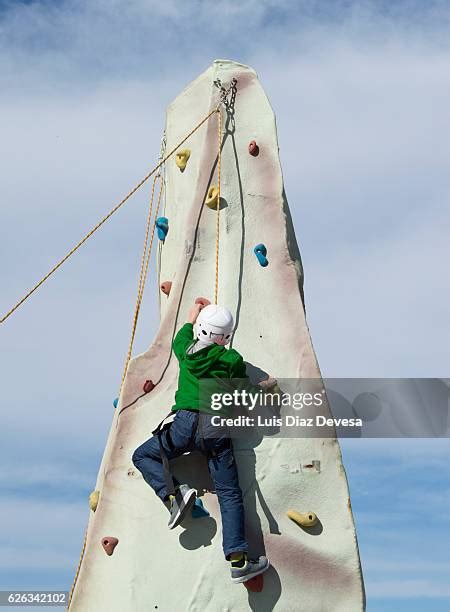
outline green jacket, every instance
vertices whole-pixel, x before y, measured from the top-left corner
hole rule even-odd
[[[186,322],[175,336],[173,343],[173,350],[179,362],[179,373],[178,388],[175,395],[175,403],[172,407],[173,411],[187,408],[193,410],[224,416],[228,416],[230,409],[225,406],[218,411],[211,409],[211,393],[217,393],[232,392],[232,388],[227,383],[226,379],[247,379],[245,363],[241,355],[234,349],[228,349],[223,346],[213,344],[192,354],[187,354],[187,350],[194,341],[193,324]]]

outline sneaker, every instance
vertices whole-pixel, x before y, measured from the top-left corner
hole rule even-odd
[[[196,495],[196,490],[191,488],[186,484],[181,484],[176,490],[175,496],[171,501],[169,510],[170,516],[168,524],[169,529],[175,528],[183,519],[186,514],[192,507],[195,501]]]
[[[231,576],[232,582],[237,583],[241,583],[245,582],[258,575],[268,570],[270,566],[269,560],[264,556],[260,556],[258,560],[253,560],[247,559],[243,567],[231,567]]]

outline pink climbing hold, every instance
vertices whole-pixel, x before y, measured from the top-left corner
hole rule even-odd
[[[152,380],[148,379],[150,380],[146,380],[143,386],[143,390],[145,393],[149,393],[150,392],[154,389],[155,385]]]
[[[195,301],[195,304],[199,304],[203,307],[210,305],[211,302],[206,298],[202,297],[197,297]]]
[[[264,582],[264,578],[262,574],[260,574],[256,576],[245,582],[244,583],[245,586],[249,591],[254,592],[260,592],[263,590]]]
[[[161,290],[165,295],[169,296],[171,290],[172,284],[172,282],[170,281],[164,281],[160,286]]]
[[[256,142],[254,140],[249,143],[248,150],[251,156],[258,156],[259,152],[259,148]]]
[[[106,537],[102,538],[101,542],[104,549],[107,555],[110,556],[113,554],[114,550],[117,545],[119,541],[116,537]]]

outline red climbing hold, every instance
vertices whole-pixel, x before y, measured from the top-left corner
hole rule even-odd
[[[254,140],[249,143],[248,150],[251,156],[258,156],[259,152],[259,148],[256,142]]]
[[[171,281],[164,281],[160,286],[161,290],[164,294],[168,296],[170,294],[172,283]]]
[[[102,538],[101,542],[104,549],[107,555],[110,556],[113,554],[114,550],[117,545],[119,541],[116,537],[106,537]]]
[[[260,574],[256,576],[245,582],[244,583],[244,584],[249,591],[254,592],[261,592],[263,588],[264,584],[264,578],[262,574]]]
[[[152,380],[146,380],[143,386],[143,390],[145,393],[149,393],[150,392],[154,389],[155,385]]]
[[[206,298],[202,297],[198,297],[195,301],[195,304],[201,304],[203,308],[204,307],[208,305],[210,305],[211,302]]]

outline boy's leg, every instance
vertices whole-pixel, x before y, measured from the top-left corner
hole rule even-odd
[[[160,438],[156,436],[153,436],[134,451],[132,458],[133,463],[142,474],[145,480],[154,490],[157,495],[165,502],[168,498],[167,486],[165,482],[162,461],[160,451],[160,439],[166,454],[169,460],[179,456],[185,452],[191,450],[193,438],[195,434],[196,420],[196,414],[186,411],[178,411],[172,423],[162,431]]]
[[[144,479],[153,489],[158,496],[164,501],[168,499],[166,482],[165,481],[161,456],[160,451],[160,443],[157,436],[153,436],[145,442],[134,451],[132,458],[133,463],[137,469],[141,472]],[[166,437],[163,431],[162,437],[165,450],[169,459],[174,458],[182,452],[174,454],[165,442]]]
[[[245,517],[242,493],[239,483],[236,463],[231,442],[226,432],[216,431],[211,431],[210,417],[201,414],[202,424],[195,443],[207,454],[209,470],[215,486],[221,512],[223,539],[223,548],[226,559],[231,561],[231,577],[233,582],[244,582],[257,575],[266,571],[270,565],[269,561],[264,555],[255,561],[247,559],[248,545],[245,536]],[[200,436],[203,436],[203,441],[199,440]]]
[[[209,471],[213,480],[220,507],[222,521],[223,547],[225,557],[229,560],[232,553],[246,553],[248,549],[245,533],[245,519],[242,492],[239,484],[237,468],[228,429],[224,427],[214,427],[211,422],[211,415],[200,414],[198,427],[195,441],[196,445],[207,457]]]
[[[215,456],[208,454],[208,465],[211,476],[213,480],[220,507],[222,523],[223,542],[223,548],[225,556],[229,560],[231,553],[246,553],[248,550],[248,546],[245,536],[245,519],[242,492],[239,485],[237,469],[231,445],[226,448],[217,448]]]

